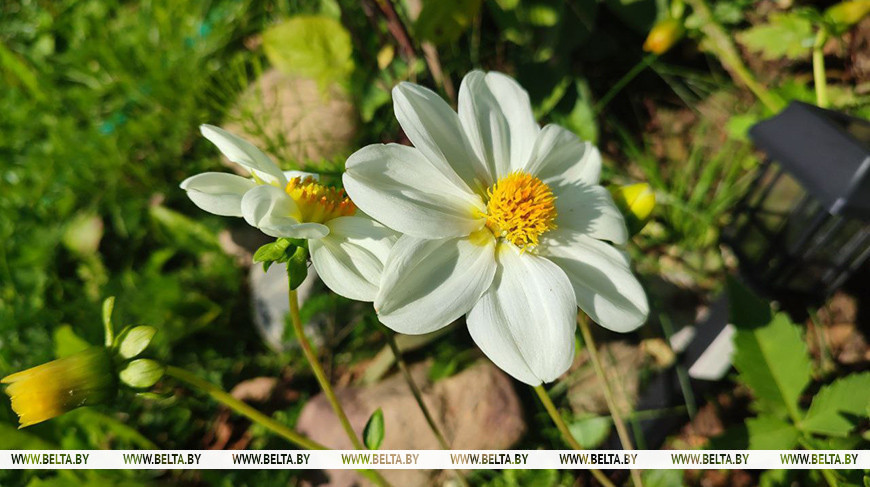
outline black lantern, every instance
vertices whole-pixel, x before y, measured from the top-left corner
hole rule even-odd
[[[793,102],[781,113],[752,127],[749,134],[756,146],[765,152],[767,157],[747,193],[734,209],[734,223],[723,231],[723,241],[736,253],[743,277],[761,293],[788,303],[800,303],[804,306],[820,302],[848,279],[870,255],[870,122],[800,102]]]

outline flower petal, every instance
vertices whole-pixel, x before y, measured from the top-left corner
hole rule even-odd
[[[321,239],[313,239],[308,242],[313,264],[319,276],[332,291],[347,298],[362,301],[374,301],[377,294],[384,266],[390,251],[398,236],[394,231],[366,217],[349,216],[332,219],[325,224],[329,229],[329,234]]]
[[[473,184],[475,179],[482,181],[489,180],[489,175],[481,161],[476,157],[460,124],[458,115],[443,99],[434,92],[424,87],[403,81],[393,88],[394,111],[403,130],[414,146],[448,179],[459,187],[471,192],[467,184]]]
[[[496,267],[494,256],[495,241],[490,232],[477,233],[474,239],[460,238],[433,240],[420,239],[405,235],[399,238],[388,257],[375,306],[381,322],[397,332],[409,334],[423,334],[442,328],[468,312],[491,283]]]
[[[469,313],[467,320],[469,332],[482,351],[498,366],[522,382],[534,385],[555,380],[571,366],[574,353],[574,332],[576,325],[576,302],[571,284],[564,272],[550,260],[528,253],[520,253],[513,245],[501,244],[498,250],[498,269],[491,287]]]
[[[241,165],[248,169],[267,184],[274,184],[282,187],[286,185],[287,181],[282,171],[266,154],[249,142],[216,126],[204,124],[200,126],[201,133],[210,141],[231,161]]]
[[[564,185],[555,187],[556,205],[557,212],[556,223],[558,227],[575,231],[596,239],[607,240],[619,245],[624,244],[628,238],[628,232],[623,216],[614,203],[611,194],[602,186],[579,183],[575,185]]]
[[[622,252],[606,243],[566,229],[560,228],[547,234],[540,248],[541,253],[558,265],[564,270],[573,285],[578,305],[595,321],[606,328],[618,332],[629,332],[641,326],[646,320],[649,313],[649,307],[646,295],[642,287],[630,270],[628,260]]]
[[[242,216],[241,209],[241,199],[246,192],[257,185],[254,181],[237,175],[217,172],[206,172],[189,177],[180,184],[181,188],[186,191],[189,198],[200,208],[210,213],[223,216],[233,216],[238,217]]]
[[[496,72],[473,71],[465,76],[460,87],[459,98],[459,118],[473,149],[493,177],[485,183],[489,186],[511,172],[522,168],[526,165],[536,138],[540,129],[535,120],[527,92],[509,76]]]
[[[589,142],[584,142],[575,134],[557,125],[550,124],[544,127],[539,133],[534,145],[530,158],[524,169],[528,173],[534,175],[553,188],[564,185],[594,185],[599,183],[601,168],[601,157],[597,148]]]
[[[246,192],[242,199],[241,206],[242,215],[249,224],[259,229],[267,235],[278,238],[284,237],[293,238],[321,238],[327,235],[329,231],[327,226],[317,223],[299,223],[300,214],[296,203],[283,190],[271,185],[260,185]]]
[[[320,181],[320,175],[316,173],[294,170],[283,171],[284,176],[288,181],[294,178],[299,177],[304,180],[307,177],[311,177],[316,181]]]
[[[423,238],[440,238],[467,235],[481,227],[485,221],[480,214],[485,208],[481,198],[464,188],[459,187],[446,177],[436,168],[415,148],[393,144],[375,144],[363,148],[349,157],[343,179],[345,189],[355,205],[375,219],[400,232]]]

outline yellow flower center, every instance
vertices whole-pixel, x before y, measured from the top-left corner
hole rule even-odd
[[[555,220],[556,216],[555,197],[551,189],[539,179],[521,171],[516,171],[502,178],[486,191],[488,201],[487,206],[486,225],[495,236],[503,238],[524,250],[537,246],[539,237],[546,232],[556,228]]]
[[[344,189],[339,189],[322,185],[316,180],[310,176],[303,177],[291,178],[285,188],[286,193],[296,202],[301,214],[301,222],[307,222],[322,223],[341,216],[351,216],[356,212],[356,207],[346,195]]]

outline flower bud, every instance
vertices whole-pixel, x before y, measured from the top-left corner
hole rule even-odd
[[[620,186],[611,188],[611,193],[617,206],[625,217],[627,226],[630,234],[633,235],[639,232],[646,224],[655,206],[655,194],[648,183],[639,183],[625,186]]]
[[[870,12],[870,0],[847,0],[834,5],[828,8],[824,13],[825,17],[835,24],[838,29],[847,29],[861,20]]]
[[[104,403],[113,398],[117,390],[117,380],[109,351],[102,347],[92,347],[72,355],[12,374],[2,379],[0,383],[9,384],[5,393],[10,396],[13,410],[18,414],[21,428],[42,422],[60,415],[82,406]]]
[[[674,18],[667,18],[656,23],[648,34],[643,46],[644,51],[653,53],[659,55],[664,53],[670,49],[684,34],[684,28],[681,20]]]

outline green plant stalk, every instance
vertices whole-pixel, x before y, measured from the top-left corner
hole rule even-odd
[[[828,37],[828,32],[823,26],[818,32],[815,39],[812,52],[812,59],[814,83],[817,105],[822,108],[827,108],[829,105],[824,55],[823,49]]]
[[[823,469],[819,469],[820,472],[825,479],[829,487],[839,487],[839,485],[836,478],[831,470]],[[805,449],[810,450],[815,449],[807,442],[805,438],[800,438],[799,442]]]
[[[326,375],[311,345],[304,332],[299,309],[298,297],[295,290],[290,290],[288,294],[288,299],[290,308],[291,322],[295,333],[298,339],[304,355],[310,366],[325,396],[330,404],[352,444],[355,449],[360,450],[365,449],[361,441],[355,432],[338,400]]]
[[[313,450],[327,450],[328,448],[304,436],[252,407],[246,403],[234,397],[219,387],[203,379],[184,369],[175,366],[167,365],[164,373],[210,396],[211,398],[229,408],[236,413],[267,429],[273,433],[304,449]],[[371,470],[358,470],[361,474],[377,485],[382,486],[390,485],[375,471]]]
[[[759,100],[773,113],[779,112],[784,106],[784,102],[777,96],[769,91],[759,83],[755,77],[742,60],[733,42],[724,29],[714,18],[706,0],[685,0],[692,8],[694,12],[700,19],[702,25],[700,29],[702,33],[709,42],[708,47],[716,54],[720,61],[733,78],[743,84],[753,92]]]
[[[659,57],[655,54],[648,54],[617,81],[593,107],[593,112],[598,115],[620,91],[639,74]]]
[[[532,387],[543,404],[548,414],[560,433],[564,441],[574,450],[582,450],[584,449],[577,441],[571,433],[547,392],[542,385]],[[599,469],[590,469],[591,474],[605,487],[616,487]]]
[[[401,352],[395,339],[395,335],[391,332],[387,332],[387,340],[397,364],[417,403],[427,422],[430,429],[433,433],[442,449],[446,450],[450,450],[451,448],[434,419],[429,409],[424,402],[421,391],[414,380],[406,363],[402,357]],[[463,476],[458,471],[452,470],[456,478],[460,485],[464,487],[469,487],[469,485]]]
[[[579,313],[578,323],[595,372],[603,386],[604,396],[620,441],[624,449],[630,451],[634,449],[627,429],[623,419],[614,400],[613,392],[608,381],[599,356],[596,345],[593,339],[589,325],[589,319],[584,312]],[[631,469],[631,475],[633,483],[637,487],[643,486],[641,477],[639,471],[635,469]]]

